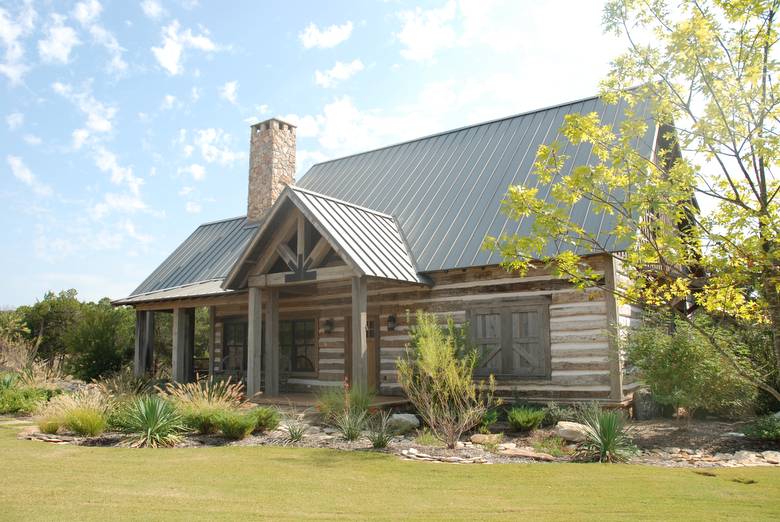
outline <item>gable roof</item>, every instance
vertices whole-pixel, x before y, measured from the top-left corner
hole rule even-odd
[[[539,187],[539,196],[551,200],[549,186],[541,186],[532,171],[538,147],[559,138],[559,130],[567,114],[597,112],[603,121],[617,128],[625,118],[625,104],[609,105],[595,97],[450,131],[314,165],[298,183],[299,187],[379,211],[393,216],[402,229],[420,272],[498,264],[502,260],[497,253],[481,250],[486,235],[499,236],[503,233],[529,234],[531,230],[531,218],[523,219],[519,224],[500,213],[501,202],[510,184]],[[585,200],[571,208],[571,217],[612,249],[621,250],[625,245],[616,245],[609,236],[615,221],[608,216],[593,212]],[[590,162],[591,145],[567,145],[561,151],[570,157],[567,167]],[[656,124],[649,122],[647,135],[636,144],[639,152],[649,158],[654,148]],[[555,253],[557,245],[550,243],[546,253]],[[635,107],[638,114],[643,114],[645,107]]]
[[[184,287],[200,282],[224,279],[230,269],[257,227],[257,224],[249,224],[244,216],[201,225],[172,253],[132,292],[131,296],[154,293],[163,290]]]
[[[289,185],[284,190],[245,249],[235,266],[226,277],[223,288],[236,288],[242,285],[248,268],[261,253],[257,251],[265,232],[274,230],[275,220],[289,200],[304,216],[358,274],[374,277],[416,283],[427,283],[426,279],[419,275],[399,227],[392,216]]]

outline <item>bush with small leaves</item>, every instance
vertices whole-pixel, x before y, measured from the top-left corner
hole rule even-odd
[[[273,430],[277,428],[281,420],[281,416],[278,410],[272,407],[259,407],[250,411],[248,414],[254,418],[255,422],[254,431],[259,432],[264,432]]]
[[[509,423],[513,430],[524,432],[531,431],[538,428],[541,424],[545,416],[545,411],[543,410],[527,406],[521,406],[517,407],[514,407],[508,412],[507,417]]]
[[[243,439],[250,435],[255,428],[256,419],[253,416],[235,411],[225,411],[217,417],[217,426],[221,434],[228,439],[237,440]]]
[[[752,438],[770,441],[780,441],[780,418],[774,415],[769,415],[758,419],[745,429],[745,435]]]

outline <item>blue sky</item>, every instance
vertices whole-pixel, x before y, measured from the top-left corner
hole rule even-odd
[[[83,299],[127,296],[199,223],[245,214],[249,124],[277,115],[298,125],[298,176],[314,162],[594,94],[611,58],[621,51],[621,42],[601,33],[601,1],[487,1],[284,2],[180,0],[24,1],[0,2],[0,196],[2,241],[0,307],[31,303],[47,290],[76,288]]]

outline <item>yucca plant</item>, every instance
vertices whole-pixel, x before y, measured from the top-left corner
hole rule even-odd
[[[130,435],[127,444],[132,447],[161,447],[172,446],[181,441],[181,434],[185,429],[180,415],[173,404],[155,394],[134,399],[130,404],[125,414],[123,430]]]
[[[367,411],[353,411],[349,409],[344,410],[332,416],[332,424],[342,435],[348,441],[354,441],[360,438],[362,432],[366,425],[367,415]]]
[[[377,449],[387,447],[395,434],[390,422],[391,417],[391,413],[386,411],[381,411],[370,418],[368,422],[368,438],[372,444],[372,447]]]
[[[583,412],[579,419],[581,423],[585,426],[586,440],[579,444],[577,454],[581,459],[602,462],[616,463],[628,461],[637,451],[630,438],[623,413],[616,410],[602,410],[595,408],[589,408]]]

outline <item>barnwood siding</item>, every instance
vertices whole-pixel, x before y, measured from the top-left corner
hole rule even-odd
[[[637,327],[641,325],[643,313],[642,308],[636,305],[625,303],[618,301],[618,322],[621,335],[624,339],[628,329]],[[629,399],[633,393],[641,384],[637,377],[636,369],[631,366],[626,360],[624,350],[619,351],[623,368],[623,392]],[[630,281],[622,267],[622,263],[616,259],[615,263],[616,269],[616,287],[623,290],[629,286]]]
[[[528,399],[610,399],[610,342],[608,332],[607,300],[603,292],[594,289],[582,291],[540,269],[531,270],[525,278],[513,276],[500,267],[485,267],[428,274],[434,283],[432,287],[370,279],[368,286],[368,314],[379,317],[380,394],[400,394],[395,363],[398,358],[404,356],[409,340],[408,313],[414,322],[414,311],[421,309],[438,314],[443,324],[450,315],[458,325],[464,323],[469,307],[502,302],[519,302],[530,298],[549,297],[551,364],[550,379],[516,379],[499,381],[497,387],[500,394],[509,398],[516,396]],[[345,330],[346,319],[351,313],[351,289],[349,281],[331,281],[296,287],[299,294],[288,294],[282,288],[279,301],[279,319],[300,318],[318,319],[319,372],[315,377],[282,376],[283,391],[312,391],[322,387],[342,384],[349,355],[348,334]],[[216,307],[216,323],[230,316],[246,316],[246,304],[224,304]],[[607,260],[592,257],[590,262],[598,272],[607,270]],[[387,319],[391,314],[396,316],[397,325],[394,331],[387,330]],[[326,334],[323,327],[329,318],[334,322],[333,332]]]

